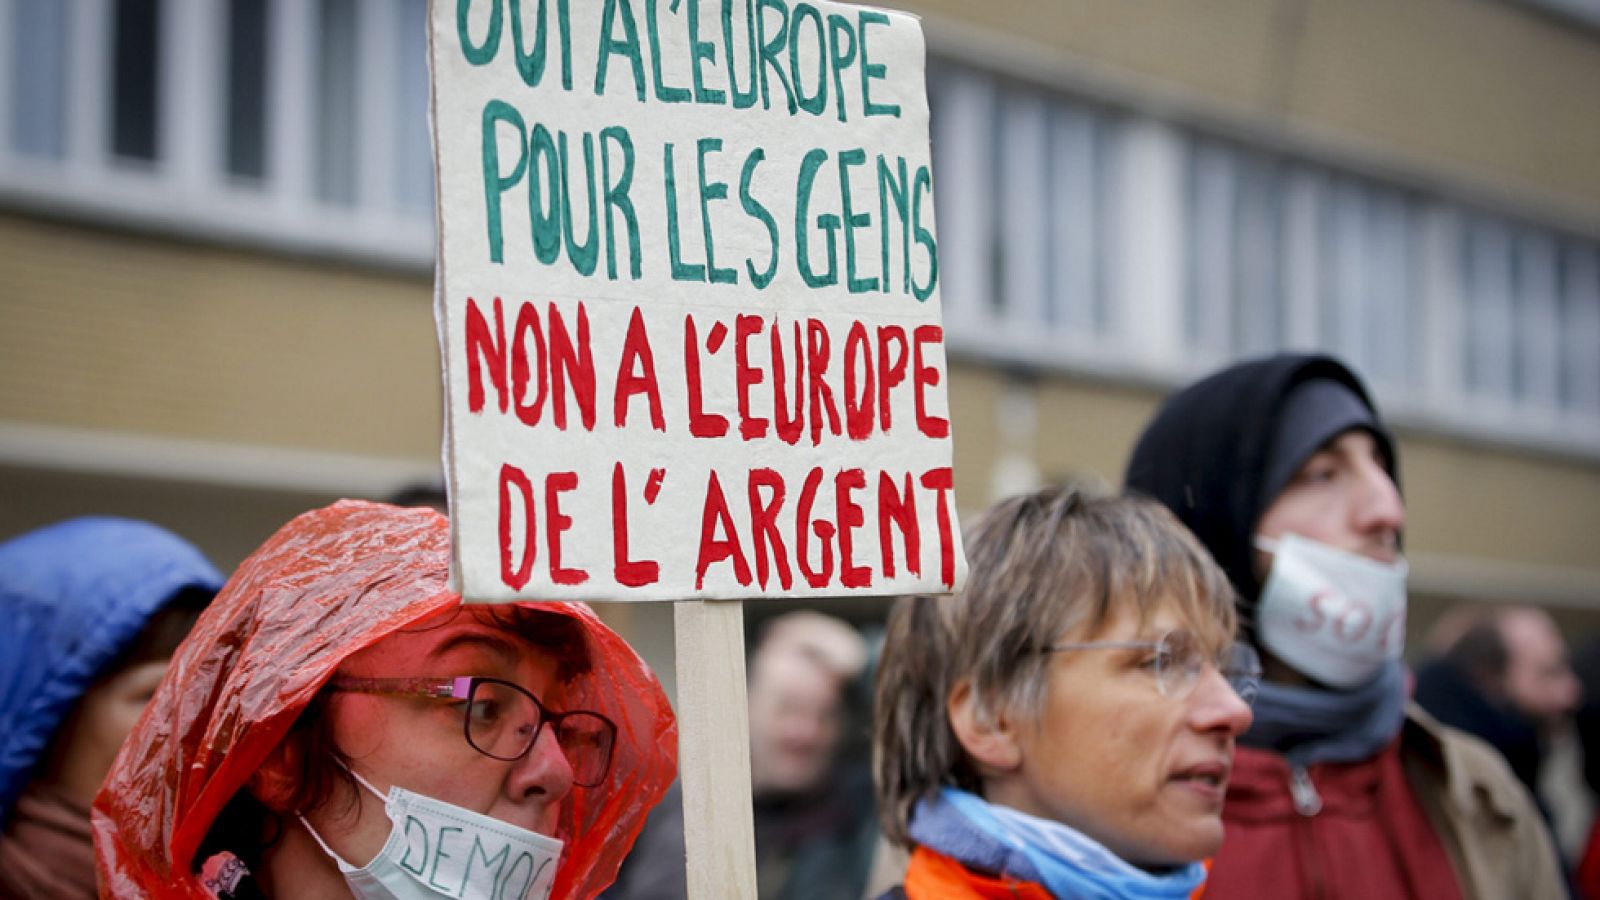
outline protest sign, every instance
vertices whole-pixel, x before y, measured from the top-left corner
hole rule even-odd
[[[964,580],[965,564],[955,517],[922,35],[914,17],[864,7],[780,0],[435,0],[429,22],[440,241],[435,301],[445,368],[447,447],[457,587],[471,600],[492,602],[521,597],[620,600],[866,595],[950,590]]]

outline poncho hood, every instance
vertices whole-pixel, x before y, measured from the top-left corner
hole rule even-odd
[[[1375,435],[1386,451],[1385,465],[1398,487],[1395,444],[1358,376],[1334,358],[1315,355],[1283,354],[1239,363],[1203,379],[1169,397],[1138,440],[1124,477],[1127,490],[1154,498],[1172,510],[1206,546],[1229,577],[1244,603],[1253,604],[1261,586],[1254,570],[1253,538],[1258,522],[1276,496],[1268,496],[1265,474],[1288,396],[1299,384],[1316,379],[1328,379],[1349,389],[1371,412]]]
[[[32,776],[44,750],[84,692],[123,655],[151,617],[184,588],[216,593],[223,577],[199,551],[177,536],[151,523],[113,518],[79,518],[38,529],[0,545],[0,671],[0,826]]]
[[[118,897],[207,897],[195,873],[197,849],[226,803],[242,788],[335,670],[351,654],[418,620],[463,602],[448,586],[449,530],[445,519],[432,511],[345,500],[292,520],[241,565],[185,642],[94,804],[93,821],[103,893]],[[604,713],[619,725],[617,744],[606,781],[596,788],[575,789],[565,803],[558,837],[566,842],[552,897],[591,898],[611,882],[651,808],[661,799],[676,771],[676,724],[658,680],[633,650],[585,605],[540,602],[522,606],[571,617],[586,633],[592,667],[568,685],[568,703]]]

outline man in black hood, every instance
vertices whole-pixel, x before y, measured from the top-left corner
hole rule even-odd
[[[1228,834],[1212,868],[1207,894],[1221,897],[1565,897],[1554,851],[1529,797],[1492,748],[1436,723],[1409,701],[1403,664],[1406,564],[1399,551],[1406,513],[1399,489],[1397,446],[1357,375],[1329,356],[1283,355],[1236,364],[1171,396],[1139,439],[1126,473],[1127,488],[1165,503],[1192,529],[1226,571],[1239,595],[1243,636],[1260,650],[1267,680],[1255,702],[1255,722],[1236,754],[1224,814]]]

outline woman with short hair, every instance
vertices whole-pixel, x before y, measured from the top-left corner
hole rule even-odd
[[[1009,499],[982,516],[966,542],[970,576],[955,595],[904,597],[892,611],[877,682],[874,763],[880,809],[887,837],[913,851],[903,886],[890,893],[916,900],[977,897],[1188,897],[1205,879],[1200,861],[1216,851],[1222,840],[1221,812],[1235,740],[1250,724],[1249,704],[1260,670],[1247,646],[1236,643],[1232,588],[1210,557],[1167,510],[1151,502],[1063,488]]]

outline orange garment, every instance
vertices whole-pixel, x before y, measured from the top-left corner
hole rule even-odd
[[[1212,868],[1213,858],[1207,858],[1202,860],[1202,864],[1207,874],[1207,879],[1202,882],[1190,895],[1190,900],[1200,900],[1205,896],[1207,883],[1209,882],[1209,876]]]
[[[1053,900],[1052,896],[1042,885],[1005,878],[993,878],[973,873],[955,860],[920,845],[912,854],[902,887],[908,900],[1044,900]],[[1206,893],[1203,883],[1191,893],[1191,900],[1200,900]],[[1212,861],[1207,859],[1202,862],[1209,873]]]
[[[903,885],[908,900],[1053,900],[1052,895],[1041,885],[1009,878],[987,876],[971,872],[954,859],[919,845],[912,854]]]
[[[210,896],[195,873],[197,851],[219,813],[276,746],[295,719],[348,656],[396,631],[463,601],[447,584],[451,548],[447,521],[430,511],[345,500],[290,521],[240,566],[175,654],[169,670],[95,800],[92,817],[103,897],[205,898]],[[590,899],[610,884],[651,808],[662,798],[676,770],[676,722],[657,679],[635,652],[584,604],[543,602],[523,606],[573,618],[585,632],[592,668],[567,684],[567,704],[604,713],[619,726],[611,769],[600,787],[574,790],[565,802],[556,836],[566,844],[551,896]]]

